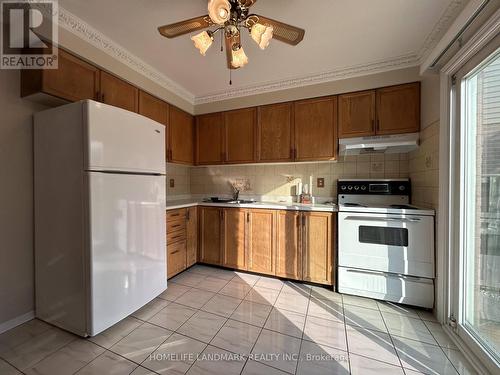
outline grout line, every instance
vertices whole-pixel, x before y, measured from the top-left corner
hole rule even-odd
[[[400,356],[398,351],[396,347],[391,333],[390,332],[384,317],[384,314],[382,314],[382,310],[380,310],[380,307],[377,301],[377,306],[388,335],[400,364],[401,369],[402,368],[404,373],[406,374],[406,372],[404,367]]]

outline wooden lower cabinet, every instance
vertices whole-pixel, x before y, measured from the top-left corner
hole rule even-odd
[[[247,270],[246,242],[247,232],[246,218],[247,210],[236,209],[223,209],[223,231],[224,235],[223,248],[223,266],[243,270]]]
[[[198,242],[197,207],[191,207],[186,209],[186,266],[189,267],[193,265],[197,262],[198,258]]]
[[[183,271],[186,269],[186,240],[178,242],[168,245],[167,246],[167,278],[170,278]]]
[[[279,211],[277,215],[278,220],[277,231],[277,244],[275,260],[276,276],[297,280],[302,280],[302,260],[301,233],[302,235],[301,215],[299,212],[289,211]]]
[[[332,285],[333,277],[333,259],[332,255],[333,231],[333,216],[331,213],[309,212],[302,214],[302,247],[303,273],[302,280],[322,284]]]
[[[167,231],[166,235],[167,239],[167,278],[171,278],[197,262],[197,238],[198,234],[197,225],[196,207],[190,208],[173,210],[167,211],[166,217]]]
[[[222,219],[223,209],[215,207],[201,207],[199,215],[200,237],[200,262],[215,265],[221,265],[221,256],[223,240],[222,235]]]
[[[200,207],[199,211],[200,233],[200,261],[207,264],[220,265],[230,268],[277,276],[290,279],[307,281],[327,285],[333,285],[334,277],[334,233],[335,215],[327,212],[300,212],[279,210]]]
[[[274,275],[275,273],[274,258],[276,250],[276,219],[278,211],[272,210],[249,210],[246,214],[247,219],[248,253],[248,270],[253,272]]]

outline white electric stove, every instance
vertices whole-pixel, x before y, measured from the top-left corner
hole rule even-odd
[[[430,308],[434,306],[434,211],[417,207],[410,204],[411,198],[411,185],[409,179],[373,180],[340,180],[338,182],[339,221],[338,230],[338,292]]]

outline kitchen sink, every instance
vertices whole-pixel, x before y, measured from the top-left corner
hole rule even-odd
[[[244,200],[241,199],[237,200],[233,200],[226,203],[233,204],[248,204],[257,203],[253,200]]]

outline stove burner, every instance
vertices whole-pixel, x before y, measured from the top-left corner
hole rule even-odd
[[[391,208],[400,209],[417,209],[416,207],[408,205],[401,205],[393,204],[395,205],[390,205]]]

